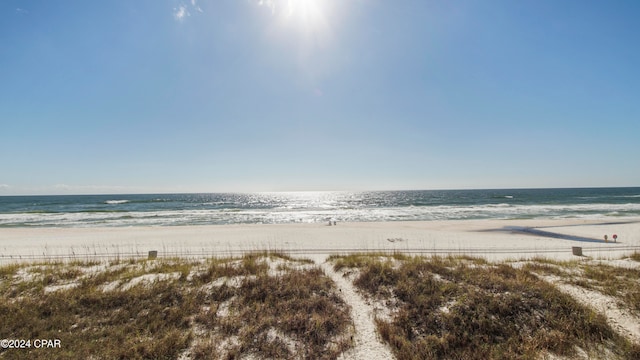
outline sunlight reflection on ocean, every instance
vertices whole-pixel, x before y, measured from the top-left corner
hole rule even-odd
[[[195,194],[90,195],[68,196],[16,196],[0,197],[0,227],[34,227],[150,226],[286,223],[319,223],[331,220],[346,222],[456,220],[465,219],[595,218],[612,218],[640,216],[640,188],[596,188],[590,189],[445,190],[435,191],[326,192],[231,193]]]

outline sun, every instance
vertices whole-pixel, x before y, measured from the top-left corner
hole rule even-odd
[[[292,37],[297,38],[300,44],[306,48],[326,45],[330,40],[332,31],[330,24],[334,23],[336,19],[332,19],[334,14],[334,0],[259,0],[257,4],[271,10],[271,16],[277,25],[277,29],[282,30],[287,37]]]
[[[304,23],[313,24],[311,23],[318,22],[322,17],[321,0],[288,0],[288,7],[287,11],[288,17],[293,18]]]
[[[305,37],[306,41],[320,41],[329,35],[329,2],[326,0],[287,0],[286,21],[302,35]]]
[[[330,1],[326,0],[259,0],[257,4],[271,9],[271,14],[290,26],[294,26],[300,30],[311,32],[317,32],[327,25],[327,13]]]

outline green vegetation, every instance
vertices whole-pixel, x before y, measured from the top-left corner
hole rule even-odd
[[[250,254],[241,258],[227,259],[213,259],[203,262],[176,259],[114,262],[107,264],[61,264],[11,265],[0,268],[0,311],[3,315],[0,338],[17,339],[60,339],[61,349],[14,349],[0,350],[0,357],[24,359],[57,359],[80,358],[107,359],[175,359],[182,355],[192,359],[234,358],[250,355],[258,357],[290,358],[295,355],[307,358],[335,358],[351,346],[352,327],[348,307],[337,294],[334,284],[322,272],[305,261],[299,261],[280,254]],[[287,263],[285,271],[273,276],[269,261]]]
[[[376,321],[378,331],[399,359],[503,359],[507,358],[534,359],[550,354],[568,357],[575,356],[580,349],[597,358],[637,359],[640,355],[640,346],[633,344],[613,331],[603,316],[584,306],[527,270],[514,268],[506,264],[490,264],[482,260],[450,257],[414,258],[397,259],[366,255],[351,255],[343,258],[337,257],[332,258],[337,269],[353,267],[357,274],[354,284],[371,298],[395,305],[388,320],[380,316]],[[540,264],[545,267],[552,268],[550,264]]]
[[[409,257],[400,253],[384,253],[368,253],[364,256],[359,254],[347,255],[330,255],[327,260],[333,263],[335,271],[339,271],[345,268],[358,268],[382,261],[391,263],[394,259],[399,261],[408,259]]]
[[[4,280],[13,277],[20,268],[20,264],[11,264],[0,267],[0,280]]]

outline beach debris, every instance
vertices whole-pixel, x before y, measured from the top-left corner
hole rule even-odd
[[[604,237],[604,241],[607,242],[608,242],[608,235],[605,234]]]
[[[617,242],[617,238],[618,238],[617,234],[613,234],[612,238],[614,239],[614,242]]]
[[[405,240],[402,238],[387,238],[387,241],[394,243],[395,242],[402,242]]]

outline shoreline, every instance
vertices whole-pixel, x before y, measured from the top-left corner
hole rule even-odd
[[[608,219],[593,220],[575,219],[480,220],[464,220],[339,223],[332,227],[324,223],[302,224],[268,224],[117,227],[59,228],[0,228],[0,262],[48,260],[130,258],[146,257],[149,251],[156,250],[159,257],[214,257],[244,254],[248,252],[277,251],[321,261],[330,255],[363,252],[400,252],[409,254],[462,255],[478,256],[492,260],[543,257],[558,259],[573,259],[572,246],[582,247],[584,256],[599,258],[617,258],[640,250],[640,218],[626,218],[615,221]],[[618,242],[611,242],[613,233],[618,235]],[[610,242],[604,242],[604,234],[609,236]]]

